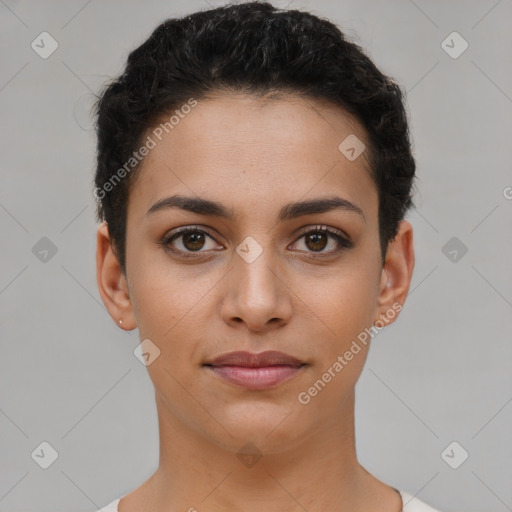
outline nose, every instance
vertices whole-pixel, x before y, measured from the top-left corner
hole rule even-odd
[[[240,328],[244,327],[250,331],[262,333],[284,326],[290,321],[292,310],[291,292],[287,285],[285,274],[277,257],[273,255],[271,249],[266,248],[254,261],[249,262],[237,254],[233,254],[232,267],[224,282],[224,292],[221,309],[222,320],[232,327]]]

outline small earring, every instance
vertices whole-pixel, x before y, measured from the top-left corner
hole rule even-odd
[[[122,326],[122,320],[120,319],[118,323],[119,323],[120,326]]]

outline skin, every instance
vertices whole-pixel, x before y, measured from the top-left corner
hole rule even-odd
[[[119,512],[232,511],[280,511],[399,512],[403,506],[397,491],[369,474],[357,461],[354,432],[354,389],[366,359],[370,342],[306,405],[298,402],[298,394],[309,389],[362,332],[398,304],[405,304],[414,266],[413,236],[410,222],[402,221],[397,235],[388,247],[384,266],[380,256],[377,190],[370,176],[366,152],[351,162],[337,148],[350,133],[367,143],[365,129],[342,109],[326,103],[289,96],[270,100],[228,93],[201,100],[147,156],[130,192],[127,218],[126,277],[112,249],[106,223],[97,231],[97,271],[99,292],[112,318],[125,329],[139,328],[140,340],[149,339],[160,349],[160,355],[146,368],[153,383],[159,421],[160,464],[150,479],[120,501]],[[273,388],[259,392],[230,384],[202,366],[207,360],[234,349],[255,352],[278,349],[308,363],[295,377]],[[343,209],[311,214],[280,222],[277,218],[280,208],[287,203],[335,195],[350,201],[360,208],[365,216]],[[147,216],[148,209],[158,200],[174,194],[211,199],[223,204],[235,216],[230,220],[169,207]],[[166,251],[160,241],[179,227],[197,225],[210,231],[203,244],[179,237],[169,244],[178,252]],[[354,246],[336,252],[336,239],[325,235],[318,240],[298,233],[298,229],[324,226],[349,234]],[[264,251],[250,264],[235,251],[248,235],[254,238]],[[250,441],[263,456],[251,468],[242,463],[236,454]],[[179,250],[193,254],[188,260],[178,255]]]

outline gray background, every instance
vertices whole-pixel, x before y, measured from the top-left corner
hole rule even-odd
[[[381,69],[395,78],[406,91],[420,179],[417,206],[408,216],[415,229],[416,267],[409,297],[398,322],[386,328],[374,339],[367,364],[357,387],[356,431],[359,460],[370,472],[387,483],[408,492],[444,511],[512,511],[512,342],[512,278],[511,273],[512,204],[511,147],[512,101],[511,42],[512,5],[510,0],[462,1],[391,0],[381,1],[292,1],[289,7],[305,8],[332,20],[367,51]],[[152,384],[145,368],[132,354],[139,341],[137,331],[127,334],[116,327],[100,301],[95,282],[95,223],[92,190],[95,144],[88,108],[102,83],[121,71],[128,51],[139,45],[162,19],[208,7],[207,1],[28,1],[0,0],[1,68],[0,89],[2,186],[0,190],[0,220],[3,240],[0,291],[2,341],[0,363],[0,511],[92,511],[137,487],[155,471],[158,461],[158,431]],[[30,46],[42,31],[48,31],[60,46],[48,59],[42,59]],[[42,469],[30,455],[45,440],[59,455],[49,469]],[[450,57],[440,44],[455,30],[470,44],[458,58]],[[470,457],[455,470],[446,463],[441,454],[455,440],[461,447],[449,453],[455,462],[465,449]],[[41,252],[48,242],[37,242],[45,236],[58,248],[56,254]],[[447,43],[459,51],[461,40]]]

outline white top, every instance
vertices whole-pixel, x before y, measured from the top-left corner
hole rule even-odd
[[[403,503],[403,507],[402,512],[439,512],[438,510],[431,507],[412,495],[406,492],[399,490]],[[125,496],[121,496],[121,497],[115,500],[98,511],[99,512],[118,512],[118,502]]]

